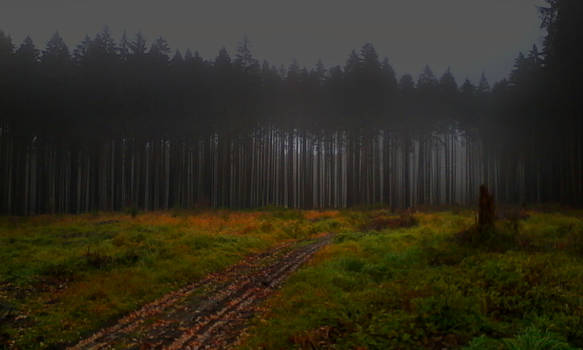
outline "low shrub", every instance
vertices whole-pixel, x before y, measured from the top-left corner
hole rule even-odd
[[[561,337],[556,334],[552,333],[547,330],[543,331],[534,327],[528,327],[525,331],[513,338],[503,340],[504,348],[510,350],[575,350],[576,348],[572,347]]]
[[[381,212],[369,216],[368,220],[364,220],[358,224],[358,229],[365,231],[373,230],[380,231],[386,229],[391,229],[406,228],[418,225],[418,220],[409,212],[405,212],[401,213],[398,217],[393,216],[389,216]]]

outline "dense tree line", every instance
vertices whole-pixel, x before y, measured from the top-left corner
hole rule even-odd
[[[248,39],[244,39],[233,56],[222,48],[214,60],[203,59],[197,52],[172,52],[163,37],[149,42],[140,34],[115,40],[106,29],[70,49],[57,32],[40,51],[28,36],[19,46],[0,31],[0,206],[3,213],[76,212],[96,210],[115,210],[135,206],[145,210],[205,205],[240,208],[273,205],[308,208],[337,207],[382,203],[392,207],[475,203],[479,184],[487,183],[499,202],[560,202],[581,205],[583,196],[581,92],[577,82],[582,75],[578,48],[582,36],[576,29],[580,22],[582,4],[574,0],[552,0],[540,13],[548,32],[542,52],[535,47],[526,54],[519,54],[510,77],[491,86],[484,75],[476,86],[466,79],[459,87],[449,69],[438,77],[427,65],[416,81],[407,73],[398,78],[387,59],[380,59],[371,43],[349,54],[345,66],[327,67],[321,62],[309,69],[294,62],[287,67],[276,67],[253,57]]]

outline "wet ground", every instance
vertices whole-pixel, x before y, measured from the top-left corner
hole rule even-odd
[[[305,262],[316,252],[330,241],[332,235],[325,235],[313,240],[284,244],[265,252],[250,256],[222,272],[209,275],[200,281],[168,294],[119,320],[115,325],[100,331],[69,349],[221,349],[228,348],[235,344],[246,327],[249,321],[260,309],[262,302],[280,286],[288,276]]]

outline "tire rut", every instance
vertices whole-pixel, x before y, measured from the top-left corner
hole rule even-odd
[[[244,329],[248,320],[254,315],[263,300],[282,284],[287,277],[304,263],[316,252],[330,242],[332,235],[326,235],[313,240],[300,242],[295,244],[287,243],[262,253],[253,255],[219,273],[210,274],[203,279],[164,296],[121,319],[115,324],[98,332],[68,349],[74,350],[89,349],[186,349],[224,349],[235,343]]]

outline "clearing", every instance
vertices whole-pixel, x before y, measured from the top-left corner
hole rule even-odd
[[[125,317],[113,326],[99,332],[71,348],[71,350],[120,348],[133,349],[177,349],[224,348],[234,343],[238,338],[247,320],[253,316],[261,301],[271,294],[286,278],[317,251],[331,240],[329,234],[312,241],[299,244],[285,244],[266,252],[254,255],[220,273],[212,274],[198,282],[167,295]]]
[[[579,210],[502,209],[494,231],[484,238],[467,235],[475,221],[475,211],[453,208],[449,210],[397,214],[385,209],[325,211],[301,211],[293,210],[157,212],[137,215],[101,214],[0,218],[0,337],[0,346],[9,349],[190,348],[285,349],[528,349],[540,348],[575,349],[583,347],[583,212]]]

